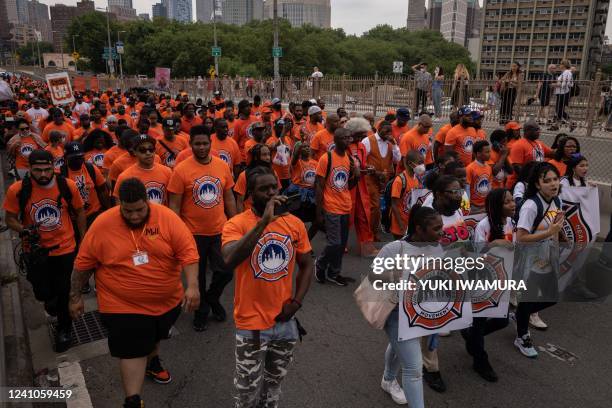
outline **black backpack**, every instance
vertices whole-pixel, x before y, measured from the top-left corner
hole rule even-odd
[[[383,197],[383,204],[381,210],[381,224],[385,232],[390,233],[391,222],[392,206],[392,186],[396,178],[399,177],[402,183],[402,187],[400,197],[404,195],[407,187],[407,181],[403,172],[397,176],[393,178],[386,184]]]
[[[68,186],[67,179],[60,174],[56,174],[56,180],[59,191],[59,195],[57,199],[57,206],[61,213],[62,205],[62,198],[68,203],[68,210],[70,214],[74,214],[74,209],[72,207],[72,199],[73,197],[72,192]],[[25,215],[25,209],[29,200],[30,200],[32,192],[32,181],[30,176],[28,173],[22,181],[22,187],[17,196],[19,204],[19,212],[18,217],[21,222],[23,222]]]
[[[558,196],[553,198],[551,202],[545,210],[543,205],[542,200],[537,197],[530,198],[524,199],[520,202],[517,202],[517,206],[515,212],[514,223],[518,224],[520,209],[526,201],[531,200],[535,202],[537,209],[537,214],[531,229],[530,234],[534,233],[544,218],[546,213],[552,204],[553,203],[560,209],[562,208],[562,204],[560,199]]]

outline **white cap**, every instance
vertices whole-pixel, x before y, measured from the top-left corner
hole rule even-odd
[[[311,106],[308,110],[308,114],[309,116],[314,114],[319,113],[322,111],[320,107],[315,105],[316,106]]]
[[[317,100],[313,98],[314,99],[310,99],[309,102],[315,105],[317,104]]]

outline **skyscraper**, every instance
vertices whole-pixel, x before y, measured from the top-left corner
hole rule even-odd
[[[49,7],[45,4],[41,3],[37,0],[33,0],[28,2],[28,7],[29,23],[37,30],[41,33],[42,41],[48,42],[52,42],[52,33],[51,22],[49,16]]]
[[[77,3],[76,7],[67,6],[62,4],[57,4],[50,7],[51,20],[51,24],[53,32],[53,42],[55,52],[60,52],[61,48],[61,42],[65,40],[64,38],[73,19],[82,15],[95,11],[95,6],[93,1],[83,0]]]
[[[443,0],[429,0],[428,4],[427,17],[427,27],[431,30],[440,31],[441,18],[442,10],[442,6]]]
[[[196,0],[196,21],[207,23],[213,21],[211,19],[214,7],[214,2],[217,0]]]
[[[480,52],[478,60],[478,72],[482,78],[491,78],[498,72],[507,72],[513,61],[520,62],[527,78],[538,78],[544,73],[548,64],[559,64],[562,59],[568,59],[577,70],[580,79],[585,79],[592,75],[600,62],[609,5],[609,0],[574,0],[570,2],[523,1],[516,3],[486,1],[484,5]]]
[[[287,20],[294,26],[301,26],[305,24],[310,24],[317,27],[327,28],[331,28],[331,7],[330,0],[278,0],[278,16]],[[264,7],[264,18],[273,18],[273,0],[266,0]]]
[[[6,15],[9,23],[13,23],[15,24],[19,22],[18,18],[17,5],[17,0],[5,0],[5,7],[2,11],[6,10]]]
[[[0,47],[2,46],[2,40],[8,36],[9,32],[9,23],[7,10],[6,5],[6,0],[0,0]],[[0,61],[2,59],[2,52],[0,48]]]
[[[167,10],[167,17],[174,20],[187,23],[192,22],[192,0],[161,0]]]
[[[215,1],[217,1],[220,8],[220,14],[216,20],[227,24],[242,25],[254,20],[260,20],[263,18],[264,6],[263,0],[201,0],[196,0],[196,13],[198,21],[206,22],[210,22]]]
[[[440,30],[444,38],[449,41],[457,43],[463,46],[465,45],[466,31],[467,9],[468,8],[466,0],[447,0],[442,3]]]
[[[465,45],[467,48],[468,39],[478,37],[480,36],[481,22],[481,16],[482,12],[478,0],[467,0],[468,5],[466,19],[466,24]]]
[[[16,5],[16,9],[18,22],[22,24],[28,24],[29,20],[28,15],[28,4],[27,0],[17,0],[15,1]]]
[[[166,6],[162,3],[157,3],[152,5],[152,16],[153,18],[158,17],[162,17],[167,18],[168,14]]]
[[[408,8],[407,27],[408,31],[414,31],[423,30],[425,27],[425,18],[426,14],[425,5],[425,0],[408,0]]]
[[[108,0],[108,6],[114,6],[126,8],[133,8],[132,1],[133,0]]]

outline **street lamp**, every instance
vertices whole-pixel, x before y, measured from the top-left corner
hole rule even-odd
[[[64,62],[63,43],[63,37],[61,37],[59,42],[60,44],[60,50],[62,69],[66,68],[65,67]],[[61,34],[59,31],[55,31],[55,30],[51,32]]]
[[[96,6],[96,10],[103,11],[106,13],[107,21],[107,34],[109,58],[108,63],[108,68],[110,72],[110,76],[113,76],[115,71],[114,62],[112,55],[111,37],[110,32],[110,16],[109,18],[110,12],[108,6],[105,8],[97,8]]]
[[[73,54],[72,56],[74,60],[75,66],[75,70],[78,74],[78,66],[77,64],[78,58],[75,57],[76,53],[75,38],[80,36],[78,34],[72,36],[73,50]]]
[[[122,81],[123,81],[123,77],[122,60],[122,55],[124,51],[123,46],[120,53],[119,51],[119,47],[118,46],[120,42],[120,33],[125,33],[128,31],[122,30],[121,30],[117,32],[117,44],[116,42],[117,53],[119,57],[120,78],[121,80]]]

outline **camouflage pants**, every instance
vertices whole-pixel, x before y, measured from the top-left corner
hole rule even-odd
[[[236,334],[236,366],[234,382],[235,391],[234,402],[234,408],[273,408],[278,407],[281,393],[281,383],[287,373],[289,365],[293,359],[293,355],[296,339],[290,338],[269,338],[262,330],[259,344],[250,336]]]

